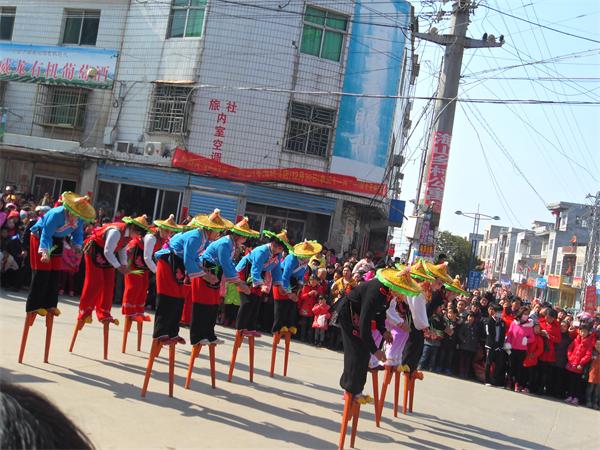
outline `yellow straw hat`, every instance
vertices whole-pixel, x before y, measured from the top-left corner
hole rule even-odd
[[[96,213],[95,208],[91,205],[89,196],[82,196],[73,192],[67,191],[62,194],[62,203],[66,210],[85,221],[90,222],[96,219]]]
[[[177,233],[183,231],[184,227],[176,223],[175,217],[172,213],[167,219],[163,220],[155,220],[153,223],[159,228],[165,229]]]
[[[280,233],[275,233],[271,231],[267,230],[263,231],[264,235],[272,239],[275,239],[282,243],[289,251],[293,251],[293,247],[291,245],[287,236],[287,230],[283,229]]]
[[[453,280],[449,275],[447,269],[447,263],[443,263],[435,265],[424,260],[423,259],[423,263],[422,263],[427,274],[434,277],[444,283],[452,284]]]
[[[248,217],[243,217],[239,222],[234,225],[231,229],[232,232],[245,237],[250,238],[256,238],[260,236],[260,232],[252,229],[251,228],[248,221]]]
[[[415,296],[421,293],[421,288],[411,277],[410,273],[405,271],[391,268],[387,268],[385,269],[379,269],[376,274],[377,279],[387,287],[396,292],[404,294],[408,296]]]
[[[422,281],[433,281],[436,279],[427,273],[423,265],[423,261],[419,258],[411,267],[411,276],[416,279]]]
[[[306,240],[294,246],[292,251],[294,255],[300,258],[310,258],[316,255],[322,251],[322,245],[316,241],[310,241]]]
[[[216,231],[223,231],[231,229],[234,225],[232,222],[222,217],[220,209],[215,209],[211,214],[205,215],[199,215],[195,216],[189,224],[190,227],[195,228],[201,227],[209,230]]]
[[[454,292],[464,296],[468,296],[469,294],[462,287],[461,280],[460,282],[460,277],[457,275],[452,282],[453,283],[445,283],[445,287],[450,290]]]
[[[127,224],[132,224],[148,232],[151,232],[150,228],[150,224],[149,224],[147,215],[144,214],[144,215],[134,218],[127,216],[122,218],[122,221]]]

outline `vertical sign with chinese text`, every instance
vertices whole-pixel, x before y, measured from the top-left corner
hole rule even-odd
[[[222,101],[213,97],[209,102],[208,110],[215,113],[215,124],[213,130],[213,134],[211,152],[211,159],[221,162],[223,148],[225,141],[227,124],[230,116],[236,114],[237,110],[237,103],[233,101]]]
[[[451,134],[446,132],[438,132],[434,132],[433,139],[431,160],[425,186],[425,196],[424,203],[427,205],[432,205],[433,212],[439,214],[441,211],[445,185],[446,175],[448,164],[451,139]]]

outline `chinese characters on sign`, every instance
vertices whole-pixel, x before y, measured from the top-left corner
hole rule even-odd
[[[427,205],[432,205],[433,212],[437,213],[441,212],[445,183],[449,154],[451,139],[451,134],[443,132],[435,132],[433,138],[431,162],[427,176],[425,195],[425,199],[424,203]]]
[[[237,103],[233,101],[222,102],[221,100],[213,98],[209,102],[208,110],[216,114],[216,119],[212,137],[212,148],[211,159],[220,162],[221,160],[224,141],[226,134],[226,128],[229,118],[237,112]]]
[[[117,50],[110,50],[81,47],[44,46],[12,43],[0,43],[0,80],[6,80],[22,82],[43,82],[103,89],[111,89],[113,84],[115,68],[118,55]]]

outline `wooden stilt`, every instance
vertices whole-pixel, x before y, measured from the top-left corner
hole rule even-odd
[[[408,410],[411,414],[413,411],[413,406],[414,394],[415,382],[416,378],[414,373],[410,378],[409,399],[409,405]]]
[[[35,312],[27,312],[25,319],[20,348],[18,362],[22,363],[26,346],[29,330],[29,329],[33,324],[35,320],[36,314]]]
[[[291,333],[287,332],[286,334],[285,332],[285,346],[284,361],[284,365],[283,376],[286,377],[287,375],[287,370],[288,366],[289,356],[291,337]]]
[[[196,357],[197,358],[201,351],[202,345],[200,344],[196,344],[192,346],[192,351],[191,351],[186,380],[184,387],[185,389],[189,389],[190,384],[194,365]]]
[[[348,422],[351,417],[353,405],[353,395],[348,392],[344,392],[344,407],[342,416],[340,432],[338,450],[343,450],[347,429]]]
[[[69,348],[69,352],[72,352],[74,347],[75,342],[79,331],[83,328],[85,324],[85,320],[77,320],[77,322],[73,333],[71,342]]]
[[[53,327],[54,314],[53,311],[49,311],[45,318],[46,326],[46,335],[45,344],[44,359],[44,363],[48,363],[49,354],[51,342]]]
[[[108,351],[109,331],[109,321],[104,321],[103,324],[103,359],[106,360],[108,359]]]
[[[228,376],[228,381],[231,382],[236,361],[237,353],[242,343],[243,339],[243,335],[241,330],[237,330],[235,340],[233,346],[231,359],[229,371]]]
[[[407,413],[407,409],[408,399],[411,381],[410,383],[410,373],[408,372],[404,372],[404,384],[403,401],[403,405],[402,412],[405,416]]]
[[[211,385],[214,390],[216,387],[216,344],[210,344],[209,347],[209,359],[210,363],[211,381]]]
[[[176,343],[172,342],[170,343],[169,344],[169,397],[173,397],[174,379],[175,356],[175,349]]]
[[[393,366],[385,366],[384,377],[381,389],[378,405],[379,406],[378,411],[376,408],[376,413],[379,416],[378,421],[380,421],[382,416],[382,412],[384,407],[387,390],[388,387],[391,382]]]
[[[248,336],[249,354],[249,378],[250,382],[253,382],[254,368],[254,351],[255,337],[253,336]]]
[[[152,342],[149,356],[146,371],[143,385],[141,393],[141,397],[145,397],[147,390],[152,371],[153,364],[155,359],[159,354],[162,347],[162,343],[157,339],[153,339]]]
[[[270,377],[274,377],[274,373],[276,358],[278,344],[280,340],[280,333],[276,331],[273,335],[272,349],[271,354],[270,376]]]
[[[373,387],[373,393],[375,412],[375,417],[376,427],[380,427],[379,402],[379,387],[378,370],[371,370]]]
[[[143,328],[143,322],[137,322],[137,351],[141,351],[142,336]]]
[[[123,337],[122,344],[122,353],[126,353],[126,349],[128,334],[131,328],[132,324],[132,320],[130,316],[125,316],[124,323]]]
[[[396,371],[394,375],[395,386],[394,389],[394,417],[397,417],[398,415],[399,391],[400,393],[400,372]]]
[[[352,424],[351,433],[350,448],[354,448],[355,444],[355,440],[357,432],[359,415],[360,413],[360,404],[357,402],[353,402],[353,409]]]

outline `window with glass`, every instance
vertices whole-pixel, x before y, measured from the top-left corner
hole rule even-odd
[[[163,83],[155,83],[154,88],[149,116],[148,132],[161,133],[186,133],[188,130],[188,116],[191,109],[188,104],[191,97],[192,87]]]
[[[147,214],[150,219],[154,219],[167,218],[170,214],[174,214],[177,219],[181,204],[181,192],[177,191],[163,190],[137,185],[123,184],[104,181],[99,181],[95,198],[95,205],[97,209],[102,209],[102,215],[111,219],[115,217],[129,216],[138,216],[142,214]]]
[[[254,229],[261,231],[268,230],[275,232],[279,232],[286,228],[289,239],[293,242],[299,242],[303,240],[305,236],[305,227],[306,223],[305,219],[306,213],[288,209],[249,203],[246,206],[245,216],[248,217],[250,226]]]
[[[70,129],[83,130],[85,123],[85,115],[88,102],[89,90],[82,88],[76,88],[48,85],[38,85],[38,89],[36,99],[34,113],[34,123],[38,125]]]
[[[96,44],[100,19],[100,11],[96,10],[65,10],[65,16],[62,44],[82,45],[95,46]]]
[[[68,191],[76,192],[77,182],[73,180],[50,177],[36,175],[34,176],[33,185],[31,190],[33,197],[37,200],[41,200],[47,192],[53,199],[57,199],[63,192]]]
[[[204,21],[207,0],[174,0],[172,3],[168,30],[167,34],[167,38],[201,37],[203,33]]]
[[[15,19],[16,13],[16,7],[0,7],[0,40],[12,40]]]
[[[344,40],[344,36],[347,30],[348,21],[345,16],[309,6],[306,9],[304,16],[304,25],[300,50],[303,53],[334,61],[339,62],[341,58]]]
[[[335,111],[333,110],[296,102],[292,102],[290,106],[287,135],[285,146],[286,150],[315,156],[324,157],[328,156],[328,151],[335,121]]]

